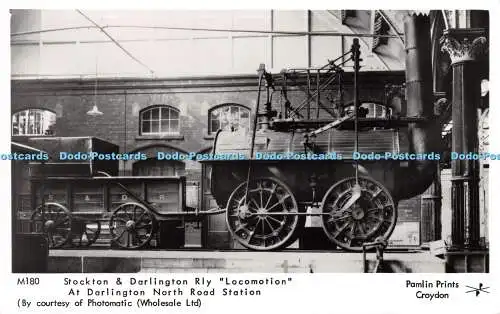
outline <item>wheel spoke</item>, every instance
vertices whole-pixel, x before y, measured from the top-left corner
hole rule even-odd
[[[248,233],[248,238],[246,240],[247,243],[249,243],[253,237],[255,233],[256,232],[252,231]]]
[[[379,217],[382,217],[379,215],[377,215],[372,212],[369,212],[365,217],[365,219],[370,219],[379,220]]]
[[[136,223],[136,227],[139,227],[140,226],[153,224],[153,220],[151,218],[147,220],[137,221]]]
[[[267,219],[267,218],[262,219],[265,220],[266,224],[267,223],[270,228],[272,233],[274,233],[276,229],[272,226],[272,225]]]
[[[377,198],[379,194],[383,192],[383,190],[379,188],[377,191],[378,192],[373,193],[372,196],[372,200],[376,199]]]
[[[282,201],[279,201],[277,202],[270,207],[265,210],[268,212],[274,208],[274,207],[278,206],[281,202]]]
[[[272,210],[275,207],[281,204],[282,205],[284,205],[284,200],[292,196],[288,194],[286,196],[280,199],[278,199],[278,201],[270,207],[268,209],[266,206],[266,211],[268,212]]]
[[[56,227],[62,224],[66,224],[66,223],[70,222],[70,218],[68,217],[63,221],[58,221],[60,222],[55,221],[57,222],[53,225]]]
[[[354,237],[356,228],[357,228],[357,221],[353,221],[351,226],[351,230],[350,231],[351,237]]]
[[[54,230],[58,230],[69,231],[72,229],[68,227],[64,228],[65,227],[57,227],[55,228],[54,229]]]
[[[268,218],[280,224],[282,224],[282,221],[279,220],[269,215],[267,215]]]
[[[138,245],[136,244],[139,243],[140,243],[141,239],[139,234],[138,234],[137,230],[131,230],[132,244],[134,246]]]
[[[367,233],[365,224],[363,223],[358,223],[359,230],[360,230],[362,234],[366,234]]]
[[[116,241],[121,238],[126,231],[126,229],[123,229],[121,233],[116,237],[113,239]]]
[[[136,224],[136,229],[143,229],[147,227],[150,228],[152,228],[152,224],[143,224],[145,225],[137,226]]]
[[[349,224],[347,221],[341,228],[337,230],[336,235],[335,233],[334,238],[337,238],[342,232],[346,230],[349,225]]]
[[[278,187],[276,183],[275,185],[273,182],[273,186],[270,192],[270,195],[265,205],[264,207],[263,205],[263,208],[267,208],[272,197],[274,195],[277,188]]]
[[[256,208],[260,208],[259,207],[262,208],[263,206],[263,191],[262,182],[259,186],[260,202],[260,206],[258,207]]]
[[[352,246],[353,237],[352,237],[348,239],[347,244],[349,247],[353,247]]]
[[[129,220],[133,220],[133,218],[132,213],[128,210],[125,211]]]
[[[385,218],[384,217],[383,222],[391,224],[393,220],[392,221],[392,217],[387,217],[389,218]]]
[[[139,218],[135,221],[140,222],[145,215],[146,215],[147,211],[144,211],[139,217]]]
[[[333,223],[337,222],[342,221],[349,218],[351,216],[347,215],[343,215],[345,216],[336,217],[334,216],[328,219],[327,222],[329,223]]]
[[[128,211],[127,210],[127,209],[125,205],[122,209],[123,217],[125,217],[126,220],[130,220],[131,218],[131,217]]]
[[[234,233],[235,231],[235,233],[240,231],[244,229],[246,229],[246,228],[248,224],[240,224],[237,229],[235,229]]]
[[[260,208],[256,201],[252,198],[251,198],[250,202],[254,204],[256,206],[255,209],[256,209]],[[250,209],[249,205],[248,208]]]
[[[244,204],[249,204],[253,201],[254,202],[256,207],[255,209],[247,205],[247,209],[252,212],[256,212],[258,207],[258,206],[253,198],[250,198],[250,201],[247,203],[244,202],[245,200],[244,196],[243,198],[238,201],[235,206],[231,207],[233,210],[237,210],[242,207],[246,205]]]
[[[119,217],[115,217],[114,220],[117,221],[123,222],[125,225],[127,222],[127,220]]]
[[[370,208],[365,211],[366,213],[370,213],[378,211],[382,209],[383,208],[375,207],[374,208]]]

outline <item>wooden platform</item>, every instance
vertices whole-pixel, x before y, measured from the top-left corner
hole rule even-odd
[[[130,251],[119,250],[50,250],[48,272],[57,273],[130,273],[143,272],[160,273],[164,272],[175,273],[187,272],[192,273],[232,273],[255,272],[278,273],[363,273],[363,257],[361,253],[341,252],[315,252],[293,251],[269,252],[233,251]],[[384,262],[389,272],[418,273],[442,273],[446,272],[445,260],[437,258],[426,251],[415,251],[413,252],[385,252],[384,257]],[[368,253],[369,268],[373,268],[375,264],[375,253]]]

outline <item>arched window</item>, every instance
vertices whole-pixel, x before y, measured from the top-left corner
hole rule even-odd
[[[208,132],[211,133],[215,132],[220,129],[227,131],[237,131],[243,129],[249,130],[250,122],[250,110],[242,105],[234,104],[225,104],[211,109],[209,112],[209,125]]]
[[[52,111],[40,109],[27,109],[14,113],[12,116],[12,135],[15,136],[23,135],[21,136],[48,135],[53,135],[54,133],[53,127],[54,127],[56,120],[56,114]]]
[[[176,109],[169,106],[156,105],[147,108],[143,110],[140,114],[140,135],[149,135],[158,134],[162,135],[173,134],[180,134],[180,119],[179,110]]]

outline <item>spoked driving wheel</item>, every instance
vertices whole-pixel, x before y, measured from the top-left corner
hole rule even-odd
[[[153,215],[144,205],[137,203],[126,203],[118,206],[113,213],[110,219],[110,233],[112,237],[112,241],[122,248],[131,249],[135,249],[140,248],[148,244],[154,234],[155,228],[155,220]]]
[[[244,246],[250,249],[262,251],[278,249],[290,245],[290,241],[293,237],[299,221],[297,214],[299,211],[296,201],[290,189],[282,182],[274,178],[259,178],[249,181],[247,194],[247,183],[244,182],[235,189],[229,198],[226,210],[226,219],[228,227],[232,235]]]
[[[71,212],[64,206],[58,203],[45,203],[37,208],[31,217],[32,231],[37,232],[42,232],[47,236],[49,248],[59,248],[65,245],[70,239],[72,234],[71,230],[72,222]]]
[[[329,215],[322,215],[322,223],[324,231],[330,240],[339,246],[346,249],[356,251],[362,250],[363,243],[368,242],[374,242],[376,238],[381,237],[387,240],[393,232],[397,219],[397,207],[387,189],[381,184],[369,178],[363,177],[359,177],[357,186],[355,177],[342,180],[332,186],[324,196],[322,206],[322,212]]]

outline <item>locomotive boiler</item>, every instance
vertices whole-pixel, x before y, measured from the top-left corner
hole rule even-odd
[[[366,104],[359,96],[361,59],[359,41],[355,38],[350,51],[320,68],[286,69],[278,76],[268,73],[263,66],[259,69],[258,94],[252,128],[219,131],[215,138],[213,148],[214,157],[236,154],[234,160],[213,160],[208,162],[211,167],[211,191],[219,206],[226,209],[227,226],[234,237],[245,247],[255,250],[274,250],[286,247],[296,240],[302,229],[307,215],[320,215],[324,232],[331,241],[341,248],[357,251],[362,249],[364,244],[389,238],[396,224],[398,202],[423,193],[432,182],[440,155],[440,127],[434,114],[431,68],[429,22],[425,16],[412,16],[405,22],[406,76],[403,95],[398,103],[388,96],[377,104]],[[289,95],[298,90],[307,96],[301,103]],[[335,91],[339,94],[332,102],[326,103],[327,94]],[[353,72],[345,73],[341,67],[351,61]],[[319,214],[312,214],[306,210],[310,207],[320,208]],[[352,77],[350,88],[345,87],[344,78]],[[277,92],[280,96],[280,103],[273,97]]]

